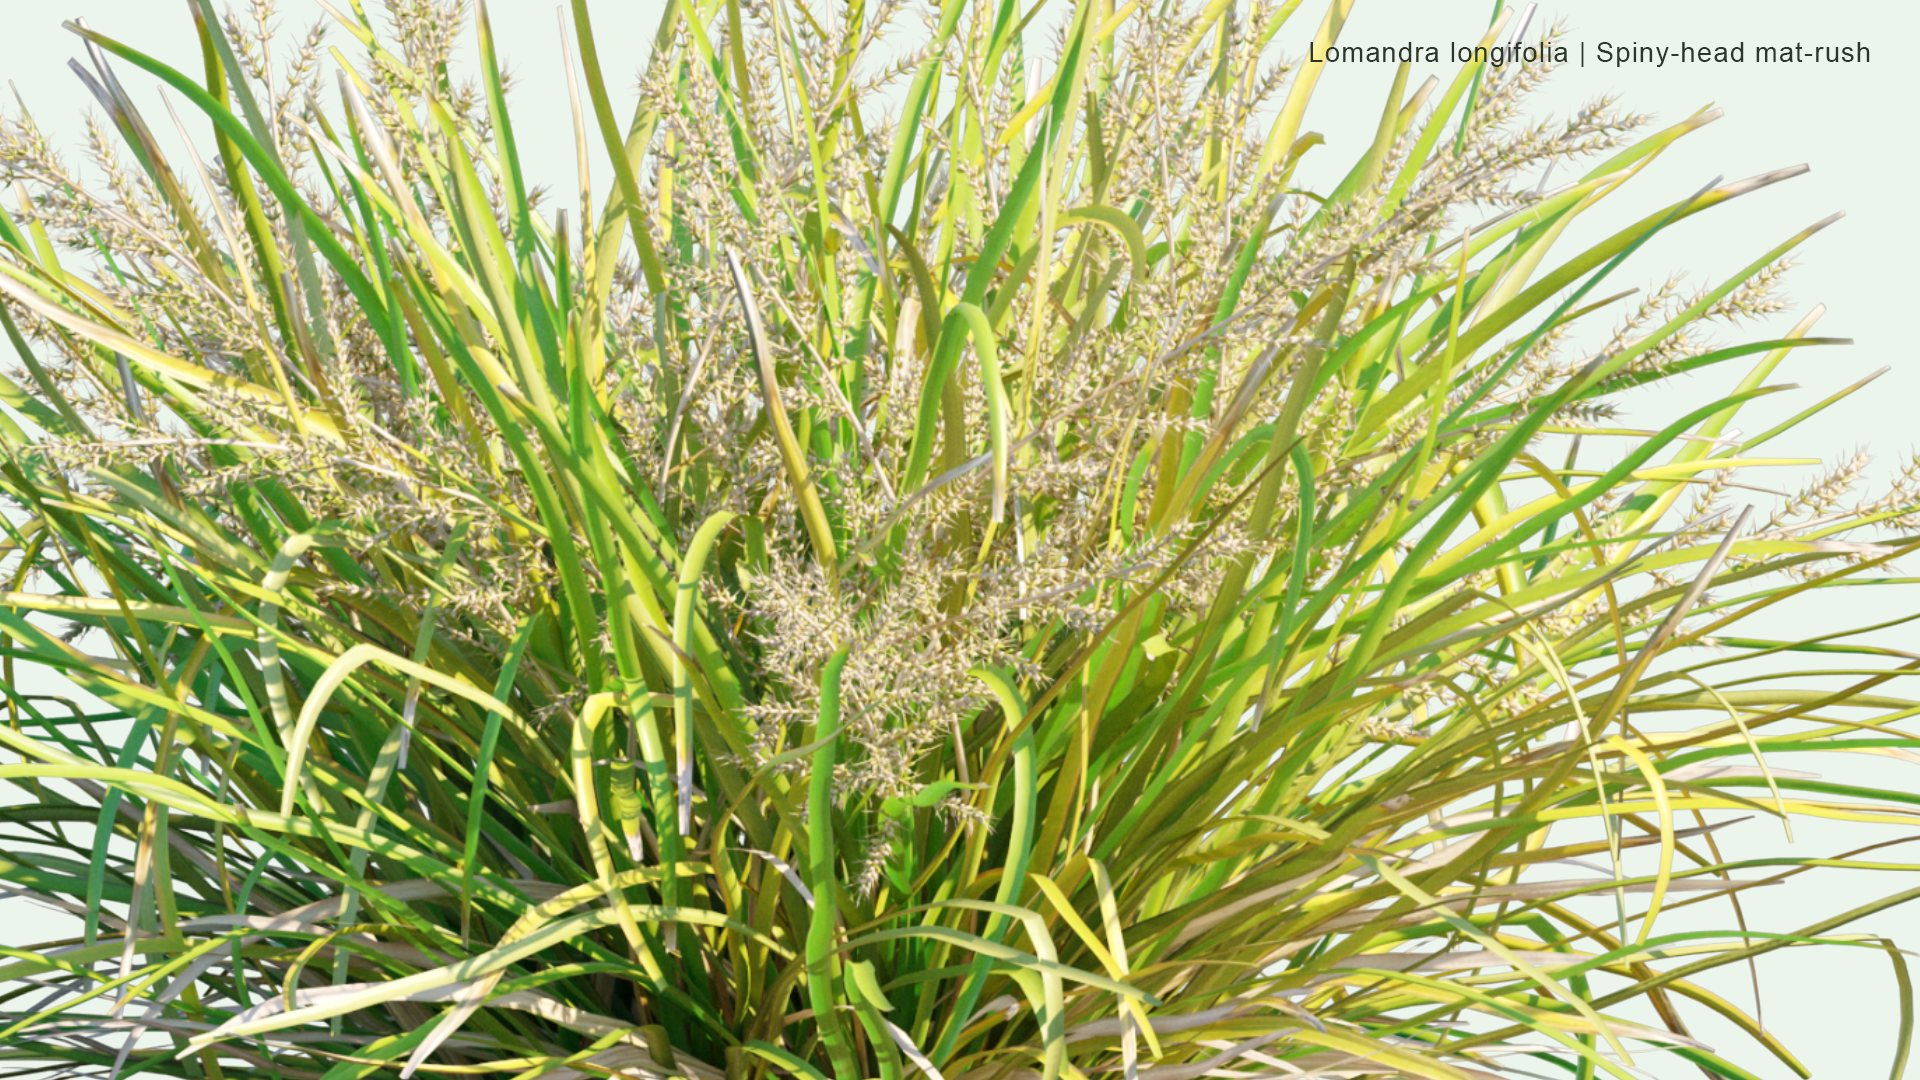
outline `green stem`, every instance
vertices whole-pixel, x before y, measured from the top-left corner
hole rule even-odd
[[[831,656],[822,671],[816,741],[808,798],[809,885],[815,898],[806,944],[806,962],[809,997],[821,1043],[825,1046],[838,1080],[861,1080],[862,1074],[835,1008],[833,965],[837,903],[836,852],[832,822],[833,800],[833,774],[837,764],[840,729],[840,676],[850,650],[844,646]]]

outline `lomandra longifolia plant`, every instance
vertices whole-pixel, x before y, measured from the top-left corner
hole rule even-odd
[[[1919,895],[1804,892],[1830,914],[1809,926],[1758,926],[1739,906],[1745,890],[1836,867],[1912,871],[1883,845],[1736,861],[1720,836],[1812,817],[1913,827],[1914,796],[1818,780],[1806,752],[1914,759],[1912,657],[1851,633],[1775,640],[1756,630],[1840,585],[1865,624],[1906,622],[1881,596],[1920,521],[1920,461],[1869,491],[1861,459],[1823,473],[1796,426],[1847,396],[1802,360],[1818,310],[1779,338],[1715,334],[1782,309],[1777,279],[1814,224],[1699,292],[1622,290],[1619,267],[1651,236],[1802,170],[1648,196],[1632,180],[1715,112],[1658,129],[1602,100],[1552,124],[1524,119],[1546,66],[1474,62],[1416,87],[1401,67],[1341,183],[1301,191],[1296,166],[1327,147],[1300,124],[1322,70],[1278,51],[1293,4],[669,0],[651,48],[615,56],[575,0],[562,29],[571,115],[512,116],[484,6],[395,0],[378,22],[352,0],[322,29],[275,37],[269,0],[238,16],[190,0],[201,55],[150,57],[104,28],[72,27],[97,113],[83,178],[19,111],[0,126],[0,320],[13,346],[4,397],[0,875],[9,893],[68,913],[74,937],[3,950],[0,1059],[61,1074],[348,1079],[385,1074],[838,1080],[1540,1075],[1607,1076],[1791,1056],[1741,990],[1758,955],[1823,943],[1890,959],[1897,1076],[1913,1021],[1907,960],[1849,924]],[[572,125],[578,159],[534,164],[516,150],[514,122]],[[544,210],[534,178],[578,180],[573,213]],[[1351,0],[1335,0],[1312,32],[1317,56],[1338,40]],[[1580,251],[1561,239],[1596,213],[1619,229]],[[620,78],[645,63],[637,112],[613,113]],[[1507,15],[1461,32],[1499,46],[1522,29]],[[1730,364],[1725,397],[1686,375]],[[1688,1028],[1711,1013],[1728,1037],[1712,1048]],[[448,59],[477,40],[473,79]]]

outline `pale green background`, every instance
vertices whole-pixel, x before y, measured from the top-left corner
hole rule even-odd
[[[1753,432],[1884,365],[1893,368],[1877,384],[1770,450],[1834,460],[1861,447],[1880,456],[1880,467],[1913,450],[1913,414],[1920,397],[1920,366],[1914,359],[1917,217],[1912,74],[1920,47],[1920,6],[1906,3],[1707,3],[1670,0],[1617,0],[1611,4],[1544,4],[1531,33],[1565,16],[1569,43],[1589,42],[1587,68],[1565,68],[1534,99],[1534,112],[1560,116],[1598,93],[1619,93],[1627,105],[1667,124],[1713,102],[1727,117],[1681,142],[1598,216],[1608,231],[1690,193],[1718,174],[1733,179],[1805,161],[1814,172],[1693,219],[1650,244],[1628,266],[1621,286],[1655,286],[1669,270],[1687,270],[1692,286],[1712,284],[1807,224],[1843,208],[1850,216],[1806,245],[1786,291],[1799,303],[1782,327],[1816,301],[1829,305],[1820,333],[1856,338],[1855,347],[1796,352],[1775,380],[1801,382],[1807,393],[1741,424]],[[1880,1077],[1889,1072],[1897,1017],[1890,966],[1883,953],[1830,949],[1775,952],[1759,966],[1767,1023],[1818,1077]],[[182,0],[0,0],[0,67],[58,145],[78,150],[87,95],[64,65],[80,49],[60,21],[86,15],[92,27],[194,72],[200,60]],[[553,186],[552,206],[573,203],[573,156],[554,7],[550,3],[501,0],[491,9],[502,51],[521,85],[512,102],[524,160],[535,181]],[[1307,159],[1300,179],[1325,188],[1370,140],[1392,67],[1351,65],[1328,71],[1305,123],[1329,141]],[[1873,51],[1866,65],[1598,67],[1591,46],[1601,40],[1658,44],[1865,44]],[[1342,41],[1359,44],[1436,43],[1477,39],[1492,6],[1485,0],[1361,0]],[[1850,873],[1808,877],[1747,895],[1749,924],[1784,929],[1920,882],[1920,876]],[[658,2],[598,2],[591,6],[618,113],[625,118],[658,14]],[[1776,824],[1760,819],[1720,835],[1728,855],[1836,854],[1844,844],[1913,835],[1914,830],[1843,831],[1821,822],[1803,822],[1787,850]],[[1705,1009],[1688,1007],[1697,1036],[1771,1080],[1791,1073]],[[1820,599],[1810,614],[1837,626],[1879,621],[1920,605],[1914,586],[1886,592],[1881,611],[1857,611],[1858,592]],[[1849,926],[1920,947],[1920,907],[1907,907]],[[1911,764],[1849,765],[1838,778],[1920,789]],[[11,945],[43,939],[47,921],[7,900],[0,938]],[[294,36],[324,13],[308,0],[286,0],[280,22]],[[1700,1075],[1674,1058],[1648,1054],[1638,1060],[1647,1075],[1675,1078]],[[1282,42],[1291,55],[1302,51],[1317,16],[1307,3]],[[1650,423],[1676,402],[1649,394],[1633,401],[1632,423]],[[1749,1010],[1753,991],[1741,972],[1710,984]],[[1732,925],[1725,906],[1700,905],[1698,925]],[[1884,644],[1920,651],[1920,633],[1907,629],[1881,639]],[[1702,376],[1682,383],[1691,402],[1721,383]],[[152,81],[120,65],[121,78],[137,93],[150,91]],[[147,114],[171,147],[172,129],[157,106]],[[327,40],[356,57],[355,42],[338,31]],[[1895,847],[1881,857],[1916,861]]]

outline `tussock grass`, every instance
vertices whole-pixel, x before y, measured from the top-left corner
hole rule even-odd
[[[1796,418],[1750,436],[1733,424],[1810,347],[1816,311],[1780,338],[1706,336],[1780,309],[1776,279],[1816,226],[1757,245],[1747,269],[1698,293],[1622,294],[1617,270],[1651,236],[1795,175],[1792,169],[1638,203],[1638,173],[1715,113],[1657,130],[1604,100],[1552,124],[1524,119],[1544,67],[1469,68],[1417,88],[1398,72],[1367,150],[1331,191],[1294,188],[1318,66],[1282,64],[1272,41],[1298,3],[1035,6],[884,1],[669,0],[630,119],[609,105],[622,62],[574,0],[567,30],[573,116],[510,116],[483,8],[477,78],[448,70],[464,5],[410,0],[377,22],[348,0],[327,36],[272,38],[268,4],[222,22],[193,0],[204,56],[163,61],[86,27],[97,181],[77,180],[21,113],[0,127],[0,160],[19,197],[0,219],[0,312],[18,358],[0,383],[4,686],[0,879],[87,922],[84,938],[4,952],[0,1054],[103,1075],[346,1077],[408,1075],[945,1078],[1626,1075],[1651,1056],[1741,1078],[1736,1060],[1792,1054],[1700,977],[1778,949],[1825,943],[1886,950],[1898,977],[1901,1069],[1913,1010],[1903,954],[1847,925],[1920,893],[1831,897],[1832,916],[1806,928],[1746,925],[1743,891],[1831,866],[1911,871],[1889,851],[1728,861],[1714,836],[1734,816],[1912,825],[1912,794],[1831,784],[1769,763],[1802,750],[1912,758],[1910,655],[1840,637],[1768,640],[1744,622],[1844,585],[1869,623],[1919,520],[1920,462],[1876,491],[1853,460],[1783,502],[1740,508],[1794,458],[1795,425],[1852,392],[1800,391]],[[523,162],[512,122],[573,124],[577,163]],[[1676,422],[1647,431],[1617,417],[1624,393],[1677,394]],[[576,214],[545,212],[532,179],[577,175]],[[1710,1011],[1753,1037],[1715,1051],[1686,1027]],[[1631,222],[1581,251],[1558,241],[1591,213]],[[1674,932],[1670,912],[1698,903],[1724,914],[1725,933]],[[1726,363],[1746,373],[1724,398],[1680,377]],[[142,114],[123,83],[164,83],[170,115]],[[32,669],[78,685],[71,701],[27,692]],[[153,132],[176,122],[197,151],[169,161]],[[1344,1],[1317,24],[1321,50],[1339,38]]]

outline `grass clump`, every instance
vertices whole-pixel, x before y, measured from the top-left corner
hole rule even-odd
[[[465,5],[396,1],[380,24],[349,0],[330,34],[274,41],[264,0],[248,25],[192,0],[203,56],[177,68],[84,26],[98,183],[71,175],[23,112],[0,128],[0,163],[22,198],[0,220],[0,309],[19,361],[3,380],[5,779],[25,800],[0,812],[7,887],[83,917],[83,937],[7,953],[0,1054],[103,1074],[354,1078],[375,1074],[901,1078],[1496,1075],[1552,1063],[1585,1078],[1668,1052],[1724,1077],[1748,1075],[1688,1033],[1689,1010],[1713,1010],[1795,1065],[1755,1018],[1696,978],[1776,949],[1823,942],[1886,948],[1907,985],[1901,953],[1842,928],[1917,893],[1839,902],[1817,926],[1671,931],[1661,916],[1820,867],[1909,868],[1874,855],[1726,860],[1715,842],[1728,812],[1911,824],[1912,796],[1825,783],[1768,764],[1784,751],[1907,754],[1906,655],[1866,645],[1759,637],[1748,618],[1840,584],[1875,590],[1920,523],[1920,465],[1864,496],[1858,460],[1757,517],[1733,504],[1824,400],[1753,437],[1732,428],[1812,330],[1714,345],[1705,330],[1778,311],[1777,278],[1813,225],[1701,293],[1617,294],[1615,269],[1652,235],[1798,171],[1708,186],[1571,253],[1560,238],[1713,112],[1658,130],[1602,101],[1550,126],[1522,120],[1545,66],[1471,67],[1416,88],[1400,69],[1364,153],[1331,191],[1295,187],[1318,65],[1282,63],[1272,42],[1299,5],[1000,5],[669,0],[630,119],[611,111],[612,57],[577,0],[567,30],[577,211],[547,213],[518,150],[483,6],[475,82],[449,71]],[[1694,396],[1659,430],[1618,419],[1621,396],[1729,362],[1747,372],[1728,396]],[[160,81],[194,154],[170,160],[118,75]],[[65,676],[83,695],[32,693],[30,668]],[[1350,5],[1334,3],[1315,32],[1324,53]],[[1595,353],[1573,352],[1587,324],[1613,318]],[[1825,670],[1755,676],[1780,656]]]

